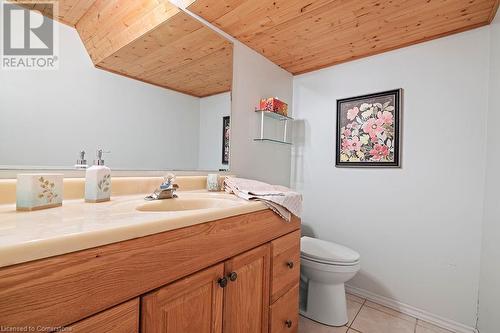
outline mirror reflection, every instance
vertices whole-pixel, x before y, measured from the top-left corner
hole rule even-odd
[[[72,169],[80,158],[80,151],[86,151],[85,160],[91,165],[99,148],[111,153],[103,155],[106,165],[115,170],[229,170],[229,148],[233,44],[168,2],[161,4],[169,9],[161,13],[167,15],[129,36],[108,24],[102,24],[107,20],[96,22],[91,12],[84,15],[73,27],[55,21],[59,57],[57,69],[3,71],[0,80],[0,169]],[[144,13],[135,13],[137,22],[146,18],[149,12],[145,7]],[[104,14],[107,8],[92,8]],[[103,2],[100,6],[106,7],[110,2]]]

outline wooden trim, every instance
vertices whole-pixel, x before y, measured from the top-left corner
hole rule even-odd
[[[488,19],[488,23],[491,24],[495,18],[496,16],[496,14],[500,5],[500,0],[496,0],[495,4],[493,6],[492,10]]]
[[[277,215],[269,210],[264,210],[135,239],[40,260],[6,267],[0,269],[0,324],[6,326],[64,326],[70,324],[167,284],[178,279],[225,260],[300,228],[300,219],[294,217],[290,223],[286,223]]]

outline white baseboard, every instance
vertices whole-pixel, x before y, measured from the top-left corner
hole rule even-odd
[[[414,307],[400,302],[390,298],[384,297],[363,289],[346,285],[346,292],[350,293],[376,303],[398,311],[400,312],[422,320],[457,333],[480,333],[477,329],[442,317]]]

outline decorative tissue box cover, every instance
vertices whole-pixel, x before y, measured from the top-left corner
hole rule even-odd
[[[20,174],[17,176],[16,193],[16,209],[22,211],[27,211],[43,209],[61,206],[63,198],[63,174]]]
[[[287,116],[288,114],[288,105],[284,102],[276,98],[271,97],[266,99],[261,99],[260,104],[260,110],[264,110],[273,112],[281,114]]]

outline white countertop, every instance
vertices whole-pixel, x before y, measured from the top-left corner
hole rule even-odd
[[[255,201],[247,201],[223,192],[188,191],[178,192],[179,198],[201,198],[212,197],[229,199],[235,202],[235,207],[184,211],[166,212],[139,212],[135,208],[144,203],[144,194],[114,197],[111,201],[97,204],[86,203],[82,200],[65,200],[62,207],[30,212],[17,212],[14,204],[0,205],[0,267],[6,266],[95,247],[157,233],[266,209],[263,203]]]

